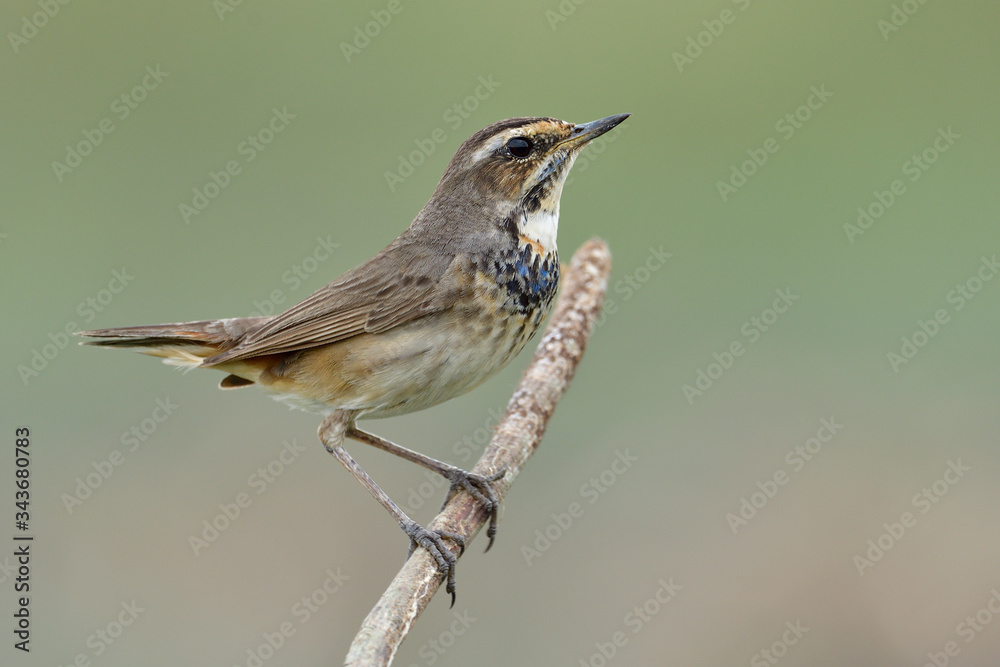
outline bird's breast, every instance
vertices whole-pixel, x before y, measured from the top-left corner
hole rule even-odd
[[[503,310],[512,317],[536,320],[535,327],[543,319],[550,309],[558,288],[559,276],[559,264],[557,252],[540,252],[539,245],[532,243],[524,243],[494,257],[484,271],[496,286],[496,292],[492,298],[501,300]]]

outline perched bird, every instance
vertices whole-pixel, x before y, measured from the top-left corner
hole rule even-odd
[[[490,516],[490,547],[496,532],[499,502],[490,484],[504,474],[503,469],[482,477],[399,446],[355,426],[358,419],[389,417],[427,408],[469,391],[499,371],[519,353],[550,311],[558,286],[560,268],[556,244],[560,198],[566,177],[582,147],[628,118],[623,114],[579,125],[550,118],[511,118],[486,127],[464,142],[450,162],[433,195],[408,228],[377,255],[279,315],[80,331],[94,345],[126,348],[164,359],[165,364],[218,369],[228,374],[219,385],[224,389],[259,385],[287,404],[326,415],[317,434],[324,445],[397,520],[412,543],[429,550],[445,577],[454,604],[456,558],[442,540],[451,539],[464,551],[462,538],[447,531],[429,531],[410,519],[344,450],[345,436],[390,452],[444,476],[452,483],[448,497],[463,488],[481,502]]]

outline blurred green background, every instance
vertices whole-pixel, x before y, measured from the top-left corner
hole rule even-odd
[[[6,536],[13,529],[13,430],[23,424],[32,432],[32,651],[13,650],[11,556],[1,558],[5,664],[69,665],[81,655],[95,665],[251,664],[337,665],[358,627],[402,562],[407,545],[393,522],[316,442],[317,416],[289,412],[259,391],[218,392],[219,373],[177,373],[146,357],[76,347],[64,330],[245,315],[289,306],[375,253],[401,231],[423,205],[460,142],[484,125],[514,115],[549,115],[580,122],[629,111],[633,118],[582,156],[563,195],[560,243],[564,260],[588,237],[602,235],[615,253],[608,312],[537,453],[509,495],[497,544],[486,556],[479,538],[458,565],[458,605],[436,598],[397,656],[395,665],[617,664],[886,665],[995,665],[1000,648],[1000,493],[997,254],[1000,250],[998,6],[992,2],[687,2],[337,3],[59,3],[6,2],[2,9],[0,282],[5,312],[1,480]],[[383,436],[460,465],[472,465],[529,358],[529,352],[477,391],[426,412],[366,425]],[[443,496],[417,468],[355,443],[351,450],[388,492],[427,522]],[[242,494],[250,503],[197,555],[190,542]],[[274,652],[265,644],[283,625],[294,630]],[[570,525],[563,515],[574,502],[583,509]]]

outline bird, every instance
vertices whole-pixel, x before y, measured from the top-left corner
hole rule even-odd
[[[461,555],[466,547],[461,536],[444,530],[428,530],[416,523],[382,490],[343,447],[347,438],[387,451],[444,476],[451,484],[444,504],[461,488],[472,494],[490,516],[488,551],[496,535],[500,503],[491,485],[506,473],[501,469],[487,475],[474,474],[396,444],[357,427],[356,421],[401,415],[428,408],[472,390],[498,372],[520,352],[551,310],[560,276],[557,236],[560,200],[567,176],[583,146],[622,123],[630,114],[618,114],[580,125],[548,117],[518,117],[499,121],[473,134],[454,154],[427,204],[397,238],[374,256],[280,314],[92,330],[76,333],[92,339],[84,344],[138,351],[183,368],[212,368],[226,373],[219,386],[226,390],[257,385],[288,405],[324,416],[317,435],[324,446],[397,521],[410,540],[410,555],[417,546],[428,550],[438,566],[454,605],[456,557],[444,540],[455,542]]]

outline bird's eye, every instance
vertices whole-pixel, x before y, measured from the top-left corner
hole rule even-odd
[[[507,149],[511,155],[517,158],[523,158],[528,156],[532,149],[532,144],[529,139],[522,137],[516,137],[509,140],[506,145]]]

